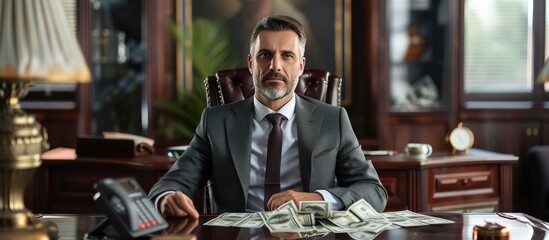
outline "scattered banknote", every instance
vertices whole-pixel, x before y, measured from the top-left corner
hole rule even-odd
[[[369,220],[374,220],[382,222],[387,222],[387,220],[384,216],[379,213],[367,202],[363,199],[360,199],[360,200],[356,202],[349,207],[348,212],[350,212],[354,214],[362,220],[366,221]]]
[[[391,223],[385,222],[366,221],[350,222],[341,223],[335,224],[331,221],[321,221],[321,224],[333,232],[338,233],[361,232],[365,232],[378,233],[383,231],[387,227],[391,225]]]
[[[249,228],[261,228],[264,224],[264,222],[259,213],[255,213],[250,217],[246,218],[239,222],[233,225],[234,227]]]
[[[430,216],[413,212],[408,210],[403,210],[405,211],[401,211],[393,212],[394,214],[421,222],[422,222],[428,225],[447,224],[454,223],[454,221],[449,220],[441,218]]]
[[[291,208],[295,211],[298,212],[299,210],[294,202],[295,201],[287,201],[287,202],[278,207],[277,210],[282,210],[287,208]]]
[[[253,228],[260,228],[264,226],[268,228],[274,236],[286,237],[289,236],[303,238],[326,235],[331,232],[336,233],[348,233],[351,238],[356,239],[373,239],[385,230],[403,227],[413,227],[440,224],[450,224],[455,222],[450,220],[417,213],[407,210],[402,211],[378,213],[369,203],[362,199],[353,204],[345,211],[332,211],[330,202],[320,201],[301,201],[298,207],[293,201],[289,201],[273,211],[252,213],[224,213],[204,224],[210,226]]]
[[[221,226],[225,227],[234,226],[239,223],[253,216],[255,214],[253,213],[224,213],[222,214],[221,214],[217,217],[205,223],[204,225],[213,226]]]
[[[298,238],[306,238],[317,237],[321,238],[332,232],[330,230],[321,225],[317,225],[319,226],[304,226],[304,230],[300,232],[298,232]]]
[[[381,232],[377,233],[363,232],[352,232],[347,234],[352,238],[356,240],[372,240],[376,238]]]
[[[322,201],[301,201],[299,204],[299,211],[306,212],[313,212],[315,217],[315,218],[322,219],[328,218],[331,214],[331,204],[330,202]]]
[[[428,224],[412,219],[407,217],[401,216],[392,212],[384,212],[386,213],[381,213],[385,218],[389,220],[392,224],[397,225],[403,227],[408,227],[423,226],[428,225]]]
[[[297,214],[299,222],[304,226],[312,226],[316,225],[315,217],[315,213],[311,212],[298,212]]]
[[[346,216],[348,214],[347,211],[331,211],[331,213],[329,217],[330,218],[339,217]]]
[[[259,212],[260,217],[262,218],[264,222],[266,227],[272,232],[299,232],[304,230],[303,226],[298,219],[296,212],[291,208],[285,208],[285,209],[268,212]]]

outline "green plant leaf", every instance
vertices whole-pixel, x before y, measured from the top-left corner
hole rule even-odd
[[[215,20],[201,19],[194,19],[193,24],[193,32],[192,45],[187,42],[181,27],[173,22],[169,24],[169,29],[179,47],[186,50],[185,52],[192,60],[193,70],[192,89],[181,89],[178,94],[177,101],[162,101],[154,102],[153,105],[157,110],[170,116],[172,121],[164,126],[159,126],[161,132],[171,131],[176,138],[182,140],[187,140],[191,139],[198,124],[203,110],[207,105],[203,79],[204,80],[207,76],[215,74],[218,70],[235,68],[237,63],[231,53],[230,46],[229,33],[227,29],[222,26],[221,22]]]

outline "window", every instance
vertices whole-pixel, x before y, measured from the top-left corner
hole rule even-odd
[[[463,59],[463,98],[466,108],[535,108],[546,104],[549,99],[549,84],[536,84],[535,77],[542,68],[543,60],[549,58],[549,51],[544,50],[549,44],[549,7],[547,1],[527,0],[485,0],[481,1],[465,0],[463,8],[463,42],[464,46]]]
[[[464,93],[529,93],[533,91],[532,58],[532,1],[526,0],[469,0],[465,1],[464,16]]]

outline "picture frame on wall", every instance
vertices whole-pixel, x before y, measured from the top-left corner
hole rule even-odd
[[[177,76],[179,87],[184,88],[191,88],[195,75],[193,71],[193,59],[190,55],[193,47],[193,33],[198,34],[193,27],[199,21],[207,21],[213,24],[221,24],[217,28],[228,32],[218,40],[228,40],[230,51],[230,57],[234,62],[234,68],[247,67],[246,57],[249,52],[249,39],[255,25],[259,20],[268,15],[277,14],[293,16],[303,24],[307,35],[307,44],[305,54],[307,60],[305,68],[327,69],[330,73],[340,76],[343,80],[341,102],[343,106],[350,104],[352,79],[351,72],[351,0],[216,0],[178,0],[176,14],[178,23],[184,36],[185,48],[180,48],[178,52],[178,67]],[[217,69],[209,74],[214,73],[222,69]]]

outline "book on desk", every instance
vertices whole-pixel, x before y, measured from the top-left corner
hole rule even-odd
[[[76,147],[76,153],[78,156],[95,157],[133,157],[146,156],[154,154],[154,140],[149,138],[130,134],[114,132],[103,132],[103,136],[81,136],[77,138]]]

